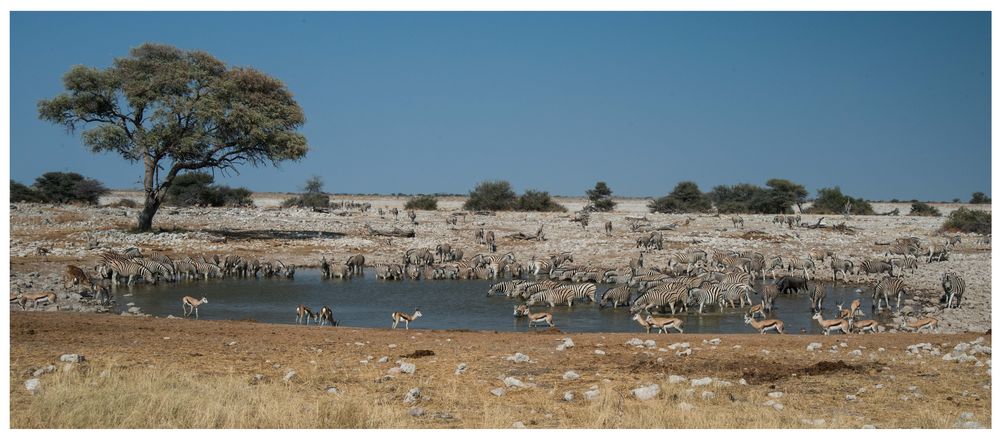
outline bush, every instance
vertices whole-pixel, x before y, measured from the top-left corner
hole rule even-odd
[[[971,204],[991,204],[991,199],[984,194],[986,193],[980,192],[974,192],[969,202]]]
[[[10,197],[11,203],[25,202],[36,203],[45,201],[39,192],[30,187],[12,180],[10,182]]]
[[[814,201],[812,207],[808,208],[806,212],[812,214],[844,214],[846,203],[850,202],[852,206],[850,214],[859,215],[873,215],[874,211],[870,203],[861,198],[854,198],[843,194],[838,186],[831,188],[823,188],[818,190],[818,196]]]
[[[122,198],[116,202],[105,205],[108,207],[117,207],[136,208],[140,205],[135,201],[131,199],[126,198]]]
[[[214,177],[210,174],[202,172],[191,172],[177,176],[168,190],[164,203],[173,206],[210,206],[214,207],[227,206],[243,207],[242,206],[253,206],[252,192],[245,188],[233,188],[226,186],[214,185]]]
[[[501,211],[510,210],[514,207],[517,200],[517,196],[507,181],[485,181],[478,184],[473,191],[469,192],[469,198],[462,207],[466,210],[481,211],[479,210]]]
[[[410,199],[405,203],[404,209],[411,210],[437,210],[437,201],[435,197],[427,195],[421,195]]]
[[[612,199],[612,192],[605,182],[599,181],[592,190],[587,190],[586,193],[591,202],[592,208],[596,211],[612,211],[616,204]]]
[[[808,192],[805,187],[785,179],[769,179],[766,184],[770,188],[768,199],[766,199],[766,206],[771,209],[767,213],[777,213],[792,212],[791,205],[798,205],[800,210]]]
[[[565,207],[553,201],[548,192],[532,190],[527,190],[516,200],[514,209],[518,211],[558,212],[565,212],[568,210]]]
[[[711,209],[711,203],[708,197],[700,191],[696,183],[689,181],[682,181],[676,185],[673,191],[666,196],[653,200],[647,205],[651,212],[670,213],[705,212]]]
[[[109,191],[98,180],[86,178],[77,173],[69,172],[48,172],[37,178],[33,186],[41,201],[53,203],[63,203],[77,201],[93,204],[97,204],[101,195],[105,194]]]
[[[330,197],[323,190],[324,183],[319,176],[312,176],[307,180],[303,189],[305,193],[285,200],[281,205],[285,207],[298,207],[321,208],[329,207],[329,203]]]
[[[932,216],[937,217],[941,216],[940,211],[935,207],[931,206],[926,203],[922,202],[916,202],[911,205],[911,210],[909,214],[911,216]]]
[[[987,234],[991,234],[991,213],[986,211],[978,210],[973,210],[963,207],[953,211],[942,227],[943,230],[953,232],[957,231],[970,233]]]

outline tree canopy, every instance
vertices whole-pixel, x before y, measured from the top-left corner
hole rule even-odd
[[[258,166],[300,159],[308,150],[306,138],[296,131],[306,121],[303,112],[288,89],[281,81],[250,67],[232,67],[203,51],[186,51],[167,45],[146,43],[131,50],[128,56],[115,59],[111,66],[103,69],[78,65],[71,68],[63,77],[64,93],[38,103],[39,118],[64,126],[71,132],[78,128],[85,128],[81,135],[84,144],[96,153],[106,152],[117,154],[129,162],[142,162],[144,169],[143,182],[145,201],[137,223],[140,230],[150,230],[153,218],[175,178],[182,172],[213,168],[230,171],[243,164]]]
[[[514,208],[517,196],[511,187],[510,182],[500,180],[498,181],[485,181],[481,182],[469,193],[469,197],[463,207],[467,210],[472,210],[474,211],[481,210],[506,211]]]
[[[708,197],[701,192],[697,184],[691,181],[682,181],[677,184],[672,192],[666,196],[651,201],[648,205],[650,212],[671,213],[704,212],[710,210],[712,206]]]
[[[616,204],[612,199],[612,191],[603,180],[596,183],[594,189],[585,191],[588,197],[594,210],[599,211],[609,211],[613,210]]]

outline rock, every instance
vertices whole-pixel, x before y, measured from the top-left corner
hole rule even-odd
[[[677,352],[674,354],[678,357],[682,357],[689,356],[692,354],[692,350],[690,349],[685,349],[685,350]]]
[[[235,341],[231,341],[224,344],[227,346],[233,346],[237,344],[237,342]],[[169,339],[169,337],[165,337],[165,339]]]
[[[742,378],[738,381],[740,385],[746,385],[748,384],[746,380]]]
[[[390,376],[397,376],[401,371],[399,367],[394,367],[387,370],[387,374]]]
[[[968,429],[976,429],[983,428],[983,426],[977,422],[973,421],[967,421],[962,423],[961,424],[961,428]]]
[[[683,376],[673,375],[669,375],[668,380],[670,384],[682,383],[688,380],[687,378]]]
[[[387,356],[384,356],[379,358],[378,363],[387,363],[389,359]]]
[[[468,367],[467,363],[459,363],[455,371],[456,376],[457,375],[461,375],[462,374],[466,371]]]
[[[414,387],[409,390],[405,396],[403,402],[406,403],[414,403],[418,401],[421,397],[421,389],[418,387]]]
[[[571,381],[576,380],[580,378],[580,375],[575,372],[571,370],[564,373],[563,378],[565,380],[569,380]]]
[[[517,429],[523,429],[526,427],[524,423],[521,421],[517,421],[512,424],[512,428]]]
[[[715,386],[720,387],[728,387],[733,385],[733,383],[728,381],[722,380],[716,380],[714,383]]]
[[[721,344],[721,339],[717,338],[715,338],[710,340],[704,341],[711,345],[717,345]]]
[[[849,401],[853,401],[857,400],[857,396],[855,395],[846,395],[846,400]]]
[[[290,370],[284,375],[283,380],[285,382],[289,382],[294,378],[295,378],[297,374],[294,370]]]
[[[490,393],[494,395],[495,396],[499,397],[503,396],[506,392],[507,391],[502,388],[495,388],[490,390]]]
[[[643,401],[652,399],[656,397],[660,391],[660,386],[657,384],[650,384],[652,385],[637,388],[632,390],[632,394],[638,399]]]
[[[338,389],[335,387],[331,387],[333,386],[326,388],[326,393],[331,394],[338,394],[340,393]]]
[[[512,361],[516,363],[521,363],[529,361],[529,357],[522,353],[518,352],[513,355],[506,358],[508,361]]]
[[[573,400],[575,396],[573,392],[571,391],[565,391],[563,397],[564,401],[569,402]]]
[[[24,384],[27,391],[34,395],[40,390],[40,380],[36,378],[26,380]]]
[[[861,427],[861,429],[877,429],[874,425],[870,424],[866,424]]]
[[[774,403],[772,406],[774,409],[779,411],[783,410],[784,407],[783,404],[779,403]]]
[[[904,315],[910,315],[914,314],[914,310],[912,306],[908,305],[904,305],[900,310],[900,313]]]
[[[715,393],[710,391],[703,391],[701,395],[702,399],[705,400],[709,400],[714,398],[715,397]]]
[[[557,345],[556,350],[559,351],[563,351],[566,349],[571,348],[575,346],[574,342],[569,338],[564,338],[561,344]]]
[[[60,356],[60,361],[64,362],[68,362],[77,363],[85,361],[85,356],[78,354],[64,354]]]
[[[409,415],[413,417],[419,417],[424,415],[425,414],[425,410],[423,408],[419,407],[413,407],[409,409]]]
[[[597,398],[600,394],[600,391],[597,389],[592,389],[585,392],[584,393],[584,399],[589,400],[593,400]]]
[[[503,381],[506,386],[509,387],[528,388],[529,386],[525,384],[520,380],[514,377],[506,377]]]
[[[644,345],[645,347],[650,348],[654,348],[656,347],[656,343],[654,340],[648,339],[650,340],[645,340]]]
[[[641,346],[643,345],[643,341],[637,338],[632,338],[626,343],[627,345],[636,346]]]
[[[779,398],[783,397],[784,393],[779,391],[774,391],[776,392],[772,392],[768,393],[768,396],[772,398]]]
[[[685,349],[690,347],[690,345],[687,341],[682,343],[673,343],[667,347],[671,350],[681,349]]]
[[[966,421],[973,419],[975,417],[974,413],[970,412],[964,412],[959,415],[961,420]]]
[[[806,350],[811,352],[816,350],[822,348],[822,344],[820,343],[812,342],[814,343],[810,343],[807,347]]]
[[[600,349],[596,349],[595,351],[594,349],[594,354],[597,355],[606,355],[606,352]]]
[[[691,381],[691,385],[695,387],[699,386],[703,386],[711,384],[713,380],[711,377],[703,377],[705,378],[696,379]]]
[[[38,377],[44,374],[54,372],[57,368],[53,365],[48,365],[46,366],[38,369],[33,372],[33,377]]]
[[[679,409],[686,412],[694,409],[694,406],[686,402],[682,402],[678,404],[677,403],[678,410]]]
[[[415,364],[409,363],[402,363],[399,367],[400,369],[403,373],[412,374],[416,371],[416,367]]]

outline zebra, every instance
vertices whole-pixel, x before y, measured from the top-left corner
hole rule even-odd
[[[550,264],[554,267],[558,267],[563,265],[567,261],[573,264],[574,260],[571,252],[562,252],[562,253],[550,255]]]
[[[435,254],[439,256],[441,262],[448,261],[451,255],[452,251],[451,245],[447,243],[437,244]]]
[[[824,262],[828,258],[833,258],[834,254],[832,250],[826,249],[816,249],[809,251],[808,258],[819,262],[821,263]]]
[[[471,280],[478,279],[483,280],[490,279],[490,274],[488,269],[484,267],[476,267],[467,269],[461,277]]]
[[[917,258],[910,258],[893,258],[889,260],[889,263],[895,268],[899,269],[899,271],[902,275],[903,269],[909,269],[913,270],[918,269],[919,264]]]
[[[783,215],[778,214],[780,215],[777,215],[773,218],[772,223],[776,223],[779,227],[783,226],[786,221],[786,217]]]
[[[724,305],[722,302],[722,294],[725,290],[723,288],[717,285],[712,285],[705,288],[694,288],[689,290],[689,295],[692,300],[698,303],[699,307],[698,311],[699,314],[703,313],[703,309],[706,304],[718,304],[720,313],[724,310]]]
[[[522,280],[512,280],[508,281],[505,281],[493,284],[487,293],[487,296],[502,294],[508,297],[511,297],[512,293],[521,285],[527,282]]]
[[[896,309],[897,314],[899,311],[902,295],[907,293],[907,288],[901,278],[887,277],[879,281],[874,288],[872,296],[872,308],[876,308],[876,303],[879,311],[881,308],[881,304],[884,299],[887,308],[890,306],[889,297],[895,294],[897,302]]]
[[[750,296],[752,289],[748,284],[736,283],[723,283],[718,285],[721,292],[721,302],[728,302],[734,309],[737,302],[741,308],[744,306],[744,302],[748,305],[753,305]]]
[[[955,308],[959,308],[966,286],[965,280],[956,274],[951,272],[947,272],[942,277],[942,287],[944,291],[944,295],[940,298],[940,303],[946,303],[946,308],[952,308],[952,303],[955,302]]]
[[[793,273],[797,270],[802,270],[806,279],[809,280],[809,269],[815,269],[815,263],[810,259],[791,258],[784,264],[789,273]]]
[[[919,246],[907,240],[898,240],[890,245],[884,257],[889,257],[893,255],[916,255],[919,250]]]
[[[221,269],[216,265],[211,263],[200,261],[192,261],[192,263],[196,269],[198,276],[204,276],[205,280],[207,280],[211,277],[221,277]]]
[[[743,217],[742,217],[738,215],[731,217],[731,219],[734,227],[738,227],[741,228],[745,227],[744,221]]]
[[[645,309],[647,312],[656,307],[670,307],[671,314],[675,314],[677,308],[675,305],[679,304],[686,311],[689,296],[687,288],[673,284],[663,284],[652,289],[637,298],[629,309],[633,314]]]
[[[839,259],[835,257],[832,257],[830,263],[831,268],[833,272],[834,279],[834,283],[836,283],[836,276],[838,272],[842,273],[844,278],[854,270],[854,265],[853,261],[845,259]]]
[[[606,235],[611,235],[612,233],[612,220],[611,222],[610,220],[605,223],[604,227]]]
[[[112,281],[117,283],[119,275],[127,277],[127,285],[130,286],[132,285],[136,276],[140,276],[146,281],[150,283],[155,283],[155,278],[154,273],[142,265],[132,260],[116,259],[111,259],[107,264],[112,273]]]
[[[631,287],[626,283],[625,285],[620,286],[609,289],[604,292],[601,299],[600,306],[602,309],[606,303],[610,303],[615,309],[619,303],[625,306],[629,305],[631,297]]]
[[[490,231],[486,232],[485,239],[486,244],[488,247],[490,252],[496,252],[497,250],[494,231]]]
[[[810,310],[814,313],[822,313],[822,304],[827,295],[827,289],[816,284],[810,296]]]
[[[482,245],[486,243],[485,238],[485,231],[482,227],[476,231],[475,237],[478,244]]]
[[[868,259],[861,262],[857,267],[857,274],[864,274],[866,275],[874,273],[888,273],[890,277],[894,276],[892,264],[883,261]]]
[[[141,265],[146,268],[159,277],[168,278],[173,279],[172,269],[159,262],[146,258],[133,258],[132,261]]]
[[[398,264],[376,263],[374,266],[376,278],[378,279],[393,280],[399,280],[403,279],[403,268]]]
[[[365,264],[365,259],[364,255],[360,254],[356,254],[351,256],[346,259],[345,264],[349,268],[351,275],[362,275],[363,277]]]
[[[597,302],[596,293],[597,288],[595,284],[591,283],[585,283],[577,285],[566,285],[561,288],[567,288],[573,291],[573,299],[590,299],[591,302]]]
[[[699,249],[685,253],[677,253],[672,255],[668,262],[668,267],[684,264],[686,267],[685,272],[689,273],[695,265],[701,261],[707,261],[707,252]]]
[[[571,307],[575,292],[573,289],[567,288],[556,288],[542,291],[531,295],[528,299],[526,303],[527,306],[532,306],[538,304],[547,304],[551,307],[561,304],[566,304]]]

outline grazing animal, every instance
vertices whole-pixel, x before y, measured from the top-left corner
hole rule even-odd
[[[825,320],[822,315],[822,312],[818,312],[813,315],[812,319],[819,321],[818,322],[824,331],[824,335],[829,335],[831,331],[840,330],[842,334],[847,334],[850,329],[850,325],[848,321],[844,319]]]
[[[17,302],[22,310],[25,309],[28,302],[32,302],[32,308],[36,308],[39,303],[55,304],[57,301],[57,297],[55,293],[51,292],[30,292],[26,293],[22,293],[17,299]]]
[[[873,333],[878,333],[878,327],[880,326],[878,322],[874,320],[861,320],[863,321],[854,322],[853,325],[854,330],[859,333],[863,333],[866,331]]]
[[[399,322],[402,321],[405,323],[405,327],[408,331],[408,326],[409,322],[413,321],[418,318],[422,316],[422,314],[418,307],[413,314],[408,314],[401,312],[393,312],[391,315],[392,320],[393,318],[392,329],[396,329]]]
[[[321,309],[319,316],[320,327],[328,323],[332,326],[338,326],[338,323],[333,317],[332,309],[325,305]]]
[[[767,284],[763,289],[762,293],[762,297],[763,301],[762,303],[764,311],[772,312],[774,300],[778,297],[778,295],[782,292],[777,284]]]
[[[615,308],[620,304],[624,306],[629,305],[631,294],[631,290],[630,285],[627,284],[609,289],[602,295],[600,307],[604,307],[606,303],[610,303]]]
[[[667,333],[667,328],[672,328],[678,330],[679,333],[683,333],[683,326],[684,322],[680,319],[676,318],[655,317],[651,315],[646,317],[646,322],[653,327],[658,328],[661,333]]]
[[[296,309],[296,323],[300,324],[304,322],[307,326],[310,320],[317,321],[318,319],[318,314],[303,304],[300,304]]]
[[[944,291],[944,294],[941,298],[940,303],[945,303],[947,308],[952,308],[952,304],[954,303],[956,308],[960,306],[961,302],[966,286],[965,280],[956,274],[949,272],[942,275],[942,287]]]
[[[193,297],[189,296],[184,296],[182,299],[182,308],[184,311],[184,317],[189,316],[192,311],[195,314],[196,318],[199,318],[198,311],[198,307],[202,304],[208,303],[207,298],[203,297],[199,300]]]
[[[830,263],[834,278],[834,283],[836,283],[837,273],[842,273],[842,277],[846,278],[847,275],[854,271],[854,265],[853,261],[844,259],[840,259],[833,257]]]
[[[902,295],[907,294],[907,287],[900,278],[896,278],[886,277],[877,283],[873,290],[872,299],[872,307],[881,310],[883,299],[887,308],[891,305],[889,301],[890,296],[896,296],[897,305],[896,306],[896,312],[899,311]]]
[[[810,309],[813,313],[818,313],[822,311],[822,304],[827,295],[827,289],[816,285],[810,297],[811,302]]]
[[[901,328],[913,331],[918,332],[923,329],[926,328],[935,332],[940,332],[938,323],[938,319],[931,317],[927,317],[925,318],[916,320],[912,322],[907,322]]]
[[[533,313],[527,305],[515,306],[514,315],[518,317],[527,316],[529,320],[528,325],[530,327],[542,322],[546,323],[551,327],[555,326],[553,322],[553,317],[551,313],[543,312]]]
[[[611,222],[610,220],[606,222],[604,226],[606,235],[611,235],[612,233],[612,220]]]
[[[82,269],[74,265],[67,265],[64,277],[66,284],[64,284],[64,288],[68,288],[73,285],[81,285],[90,283],[90,278]]]

